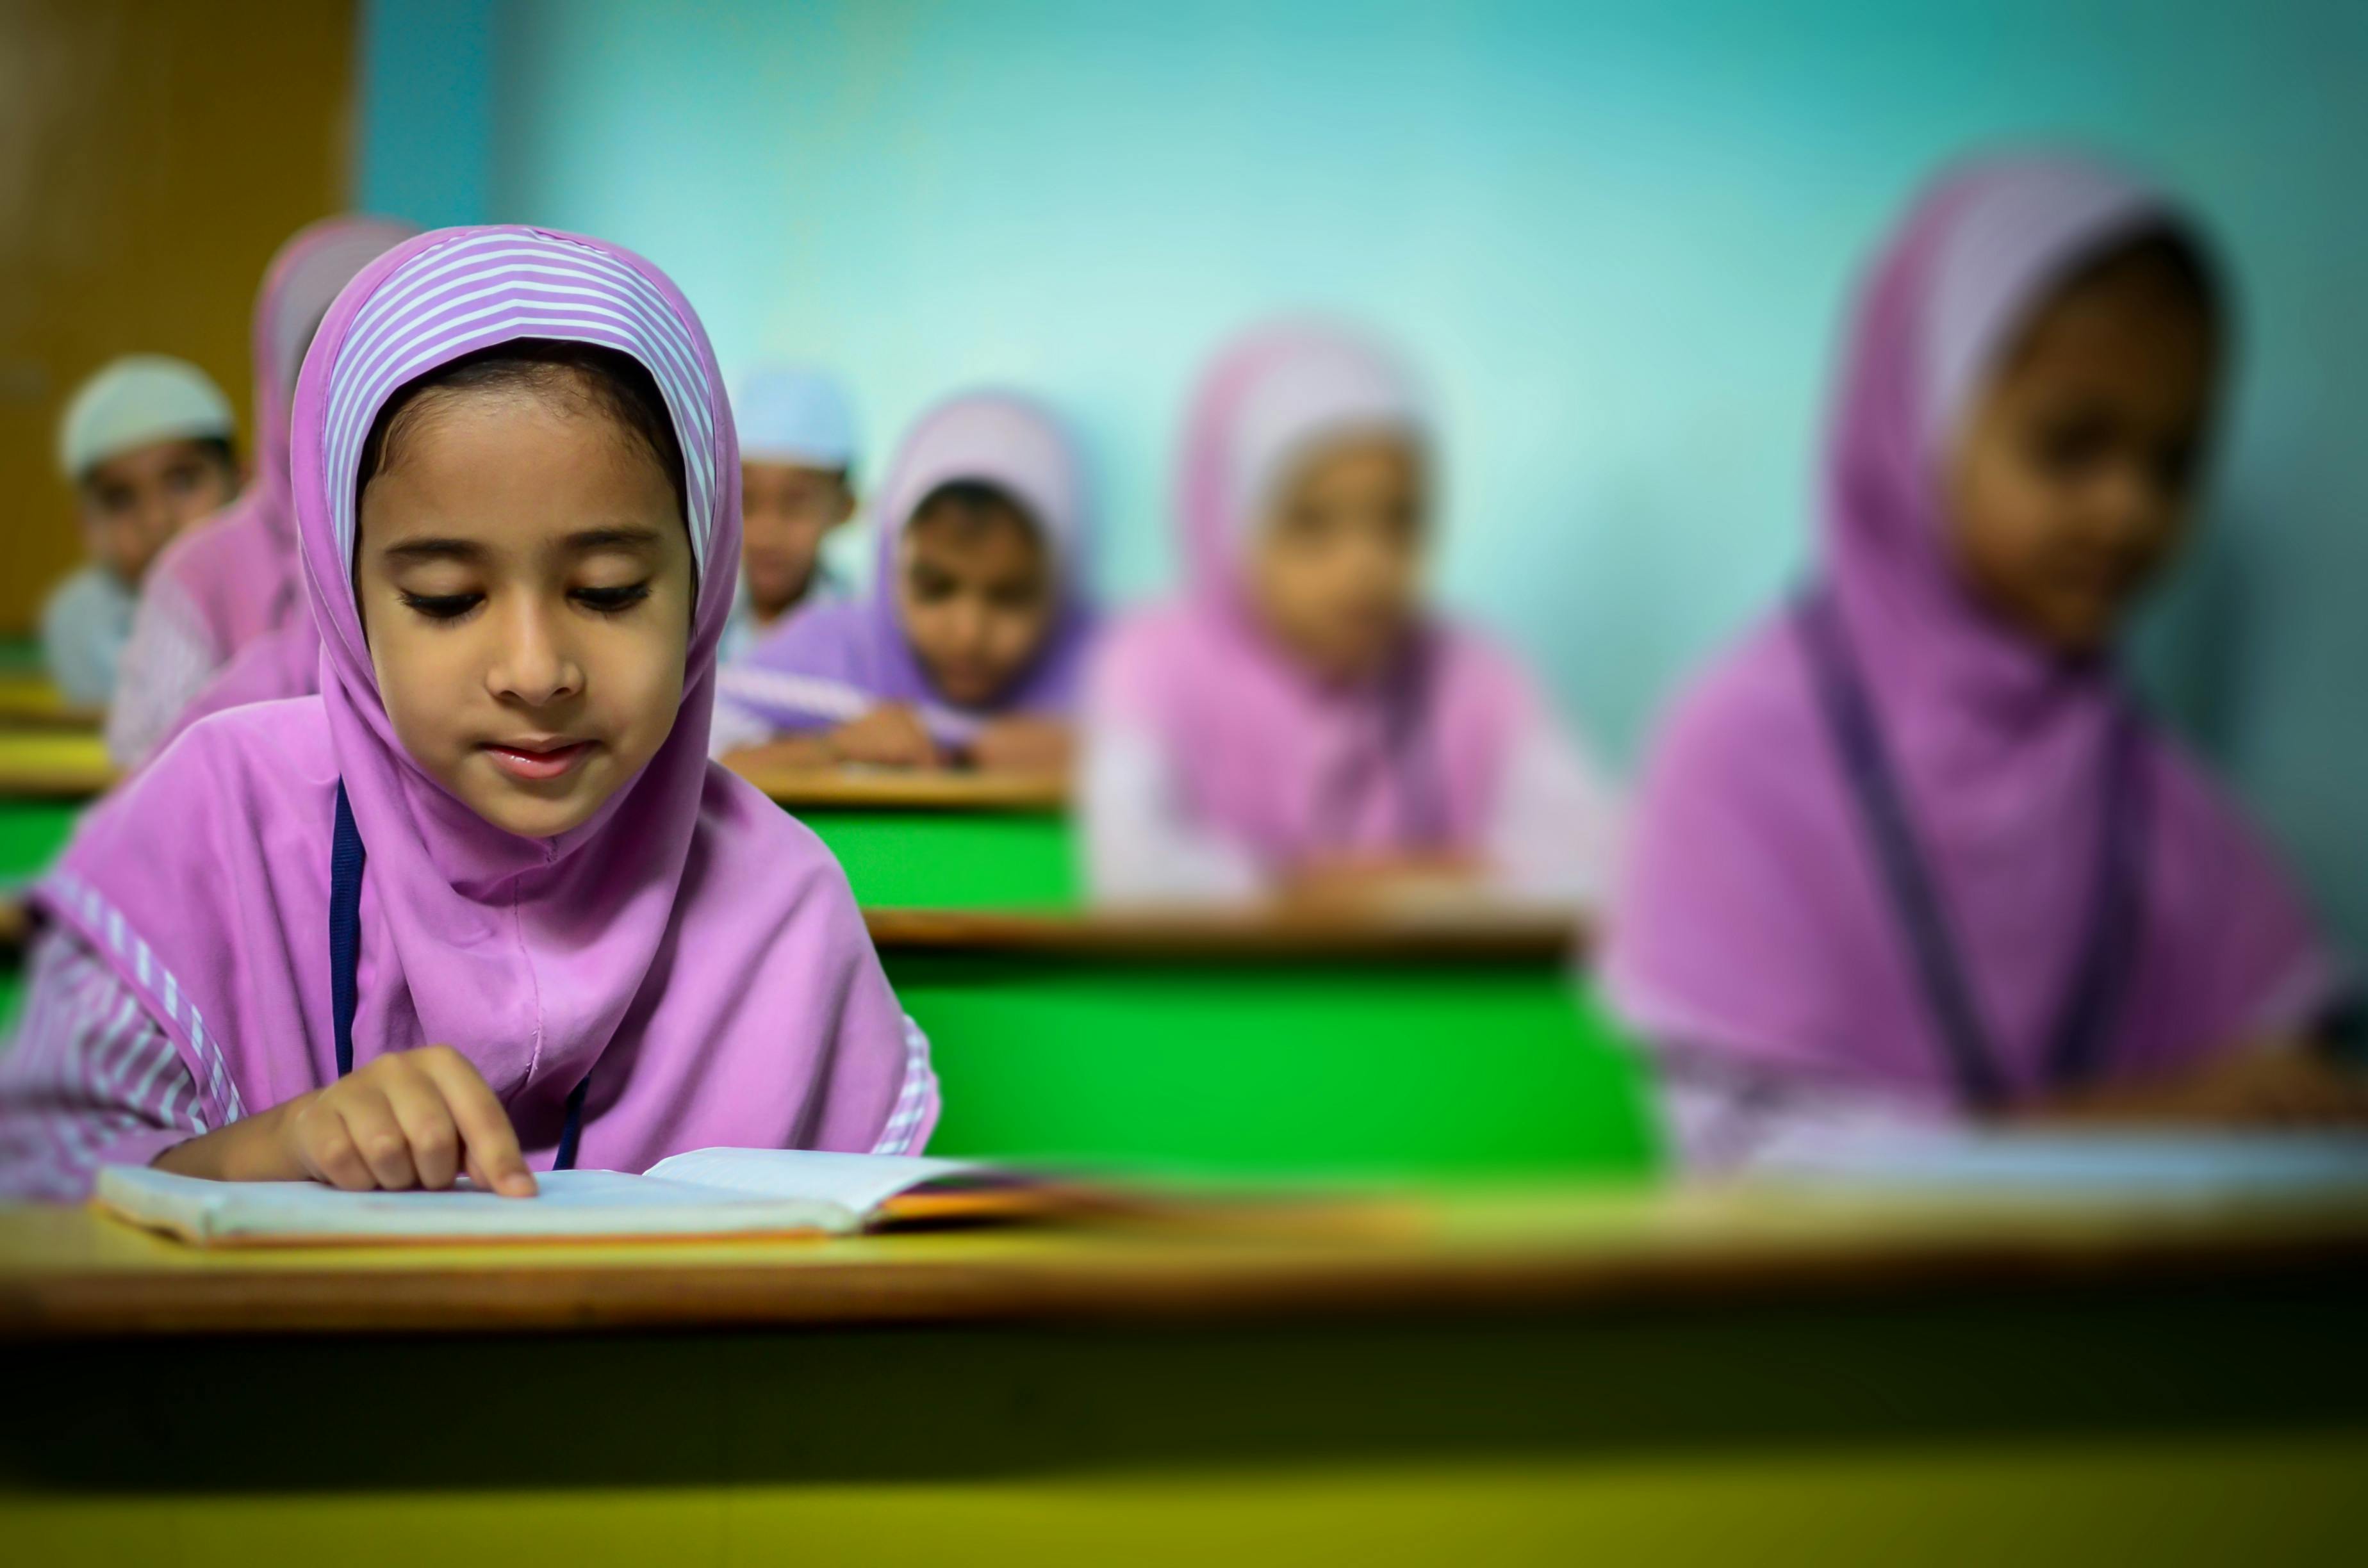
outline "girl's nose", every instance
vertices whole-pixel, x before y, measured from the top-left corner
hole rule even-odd
[[[509,615],[488,618],[500,642],[488,669],[488,687],[496,696],[539,708],[579,694],[584,687],[584,672],[553,611],[537,603],[516,606]]]

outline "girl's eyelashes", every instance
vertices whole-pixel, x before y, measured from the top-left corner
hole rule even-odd
[[[441,622],[454,621],[465,616],[483,602],[484,595],[476,593],[467,593],[442,595],[425,595],[399,589],[400,596],[406,606],[429,619]]]
[[[573,597],[586,608],[605,615],[619,614],[647,599],[652,590],[652,583],[646,579],[638,583],[612,587],[589,587],[575,590]]]

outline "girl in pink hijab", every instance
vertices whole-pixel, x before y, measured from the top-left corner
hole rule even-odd
[[[1087,582],[1090,511],[1077,451],[1062,422],[1031,397],[1001,390],[951,396],[928,411],[905,437],[880,491],[877,571],[866,599],[803,608],[723,672],[712,749],[740,767],[865,766],[927,768],[947,764],[1052,774],[1067,769],[1069,710],[1092,620]]]
[[[176,731],[212,678],[251,642],[276,635],[290,644],[268,663],[271,680],[251,672],[236,695],[243,700],[305,694],[316,689],[318,642],[303,602],[289,483],[289,421],[296,378],[313,332],[336,294],[364,265],[418,231],[405,222],[370,217],[342,216],[319,221],[296,233],[274,256],[258,291],[252,325],[253,403],[256,438],[255,476],[246,493],[214,521],[184,533],[159,559],[145,584],[108,717],[108,746],[118,766],[131,767],[145,760]]]
[[[534,1191],[533,1168],[581,1165],[632,1170],[702,1144],[917,1152],[936,1116],[926,1042],[899,1011],[837,864],[809,832],[705,756],[717,648],[735,590],[739,469],[730,414],[703,328],[669,280],[630,252],[571,235],[507,227],[445,231],[409,241],[366,268],[336,301],[306,360],[295,403],[291,477],[306,597],[323,635],[324,691],[222,713],[199,724],[91,816],[33,900],[42,923],[19,1042],[0,1069],[0,1173],[10,1188],[72,1195],[109,1160],[227,1178],[319,1178],[349,1188],[449,1186],[461,1172],[507,1195]]]
[[[1112,631],[1087,682],[1084,812],[1090,876],[1099,897],[1121,901],[1249,900],[1274,895],[1358,898],[1457,887],[1564,904],[1591,903],[1606,873],[1615,815],[1611,791],[1526,674],[1499,648],[1423,608],[1419,583],[1437,477],[1429,422],[1411,379],[1387,354],[1350,334],[1300,322],[1254,330],[1227,347],[1203,378],[1183,440],[1179,507],[1190,581],[1181,600],[1135,616]]]
[[[2271,855],[2196,763],[2142,712],[2118,676],[2112,643],[2134,597],[2175,550],[2194,496],[2227,345],[2225,313],[2206,252],[2186,216],[2145,185],[2078,158],[2036,157],[1976,165],[1944,179],[1918,204],[1873,270],[1849,343],[1825,470],[1823,567],[1815,585],[1700,679],[1668,720],[1650,767],[1605,969],[1614,1002],[1662,1050],[1677,1144],[1697,1165],[1823,1157],[1863,1136],[2038,1112],[2217,1120],[2360,1115],[2368,1098],[2306,1042],[2339,998],[2337,969]]]

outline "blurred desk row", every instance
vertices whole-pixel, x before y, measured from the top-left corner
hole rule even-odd
[[[1567,917],[1464,910],[1414,916],[1090,915],[1079,910],[1064,791],[1057,781],[957,775],[805,773],[754,780],[817,833],[845,866],[899,996],[930,1036],[947,1108],[933,1148],[962,1155],[1128,1160],[1265,1175],[1314,1172],[1634,1174],[1649,1165],[1652,1144],[1634,1063],[1575,975],[1583,933]],[[0,733],[0,880],[31,876],[51,858],[109,773],[96,736],[23,731]]]
[[[0,1211],[0,1331],[14,1385],[0,1437],[0,1514],[24,1562],[268,1561],[334,1536],[341,1561],[494,1562],[1000,1560],[1065,1561],[1668,1561],[1714,1551],[1782,1561],[2340,1561],[2363,1522],[2368,1394],[2356,1305],[2368,1277],[2368,1204],[2321,1199],[2217,1210],[1915,1202],[1870,1195],[1551,1189],[1420,1198],[1332,1196],[1198,1226],[924,1233],[809,1242],[196,1252],[79,1210]]]

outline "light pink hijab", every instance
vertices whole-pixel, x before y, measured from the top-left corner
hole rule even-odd
[[[1917,205],[1873,269],[1852,329],[1829,437],[1823,500],[1826,587],[1857,657],[2008,1094],[2018,1098],[2049,1087],[2045,1056],[2088,941],[2106,814],[2134,808],[2103,799],[2109,744],[2132,699],[2110,663],[2065,664],[1997,619],[1972,598],[1949,559],[1938,476],[1958,424],[1989,371],[2056,284],[2119,243],[2187,223],[2158,194],[2085,160],[2045,156],[1975,165],[1942,181]],[[1810,683],[1797,621],[1787,615],[1757,631],[1687,693],[1668,722],[1651,763],[1605,966],[1612,996],[1634,1023],[1657,1040],[1952,1105],[1958,1099],[1949,1057]],[[2096,1072],[2117,1076],[2171,1069],[2257,1033],[2301,1027],[2334,996],[2334,968],[2271,857],[2186,754],[2139,717],[2132,795],[2144,801],[2134,957],[2100,1044]]]
[[[298,570],[295,528],[289,487],[290,417],[296,379],[314,326],[348,280],[376,257],[419,231],[397,220],[338,215],[299,230],[273,256],[257,295],[251,329],[256,474],[247,491],[218,517],[176,538],[151,569],[155,591],[180,593],[196,613],[217,663],[225,663],[245,644],[277,628],[293,628],[301,641],[313,637]],[[302,684],[268,694],[290,697],[312,690],[317,676],[311,659],[302,659]]]
[[[796,612],[721,675],[722,695],[786,733],[832,727],[884,704],[910,705],[940,743],[957,745],[973,738],[982,721],[1003,714],[1066,715],[1093,620],[1090,594],[1092,512],[1083,469],[1071,433],[1052,411],[1027,394],[990,389],[947,397],[916,420],[890,464],[874,508],[879,534],[873,583],[863,600],[819,604]],[[989,484],[1015,499],[1033,520],[1058,580],[1059,605],[1039,648],[1004,692],[985,710],[956,710],[939,697],[904,629],[896,588],[897,557],[905,529],[930,494],[955,481]]]
[[[1525,678],[1510,661],[1463,630],[1435,622],[1422,627],[1387,678],[1355,688],[1326,687],[1313,680],[1258,625],[1245,595],[1244,559],[1266,506],[1300,465],[1335,441],[1377,433],[1399,436],[1429,457],[1429,423],[1411,378],[1387,355],[1356,336],[1326,325],[1291,322],[1253,330],[1228,346],[1204,375],[1183,437],[1178,510],[1190,575],[1184,599],[1131,617],[1112,632],[1096,665],[1091,710],[1159,741],[1181,779],[1187,809],[1197,824],[1246,848],[1271,873],[1322,857],[1416,851],[1478,851],[1515,743],[1541,711]]]
[[[195,1075],[210,1127],[280,1102],[335,1076],[327,914],[334,801],[341,778],[369,858],[361,892],[356,1060],[438,1041],[464,1051],[504,1100],[530,1152],[554,1149],[567,1095],[588,1076],[580,1163],[635,1170],[680,1149],[714,1144],[915,1152],[927,1137],[937,1105],[924,1042],[901,1016],[837,864],[810,833],[705,756],[717,645],[731,607],[739,542],[738,462],[729,410],[702,326],[669,280],[631,252],[575,236],[505,226],[445,231],[414,239],[370,266],[340,294],[306,359],[296,402],[291,472],[306,588],[324,633],[324,693],[225,712],[195,727],[89,820],[38,895],[45,913],[74,928],[141,996]],[[490,825],[447,792],[400,747],[379,697],[350,584],[358,455],[377,412],[403,384],[473,349],[533,336],[590,342],[622,350],[648,368],[665,394],[683,451],[700,597],[676,728],[646,767],[583,825],[549,841],[517,837]]]

